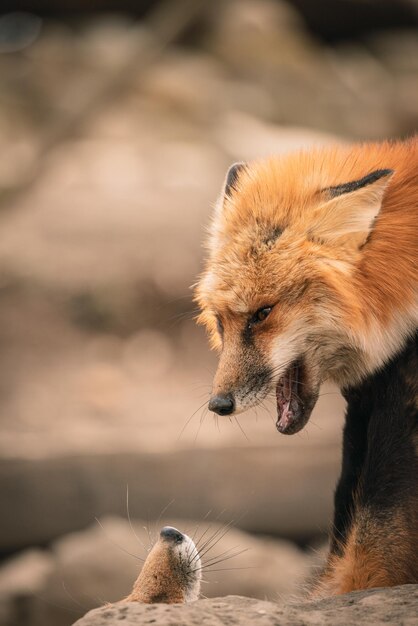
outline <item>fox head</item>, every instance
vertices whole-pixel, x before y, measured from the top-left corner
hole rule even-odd
[[[290,434],[299,431],[307,422],[318,396],[320,384],[329,377],[342,386],[355,382],[379,361],[376,337],[381,330],[374,325],[373,298],[364,288],[364,258],[373,238],[375,226],[379,219],[385,193],[394,173],[392,169],[382,167],[362,172],[360,166],[348,169],[345,157],[340,159],[345,164],[340,173],[330,151],[325,160],[308,153],[245,164],[234,164],[228,172],[221,196],[217,204],[210,232],[208,261],[196,289],[196,298],[201,310],[199,321],[207,326],[213,346],[220,351],[219,365],[214,380],[209,409],[221,415],[236,414],[262,402],[266,397],[273,397],[277,405],[279,432]]]

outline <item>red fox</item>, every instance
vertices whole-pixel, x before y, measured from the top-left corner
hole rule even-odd
[[[205,269],[196,289],[196,298],[201,310],[199,321],[207,326],[214,347],[220,350],[220,359],[208,408],[220,415],[236,414],[260,403],[268,396],[274,396],[277,407],[277,429],[284,434],[294,434],[306,425],[318,397],[320,384],[327,379],[335,381],[348,396],[347,431],[352,430],[355,390],[366,389],[365,383],[391,361],[415,334],[418,319],[418,142],[416,138],[407,141],[327,147],[231,167],[215,211],[208,244],[209,254]],[[357,466],[348,484],[344,469],[336,496],[336,531],[341,532],[339,520],[345,507],[353,518],[362,478],[362,468],[373,444],[368,432],[367,423],[379,424],[374,405],[369,408],[356,443],[362,448],[361,462],[350,459],[356,452],[344,441],[345,467]],[[329,589],[333,593],[375,585],[373,576],[366,575],[347,585],[336,580]],[[341,554],[342,543],[334,536],[332,552]],[[417,497],[416,461],[413,467],[409,466],[409,476],[414,472],[414,493]],[[410,434],[417,443],[416,412],[414,425]],[[398,582],[416,582],[409,574]],[[344,577],[344,566],[340,565],[340,579]]]

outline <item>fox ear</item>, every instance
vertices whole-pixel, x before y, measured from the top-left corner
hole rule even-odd
[[[325,202],[319,207],[317,215],[313,225],[309,230],[309,236],[324,243],[329,243],[337,239],[345,241],[350,247],[360,248],[366,241],[373,227],[374,222],[380,211],[385,190],[394,172],[389,169],[377,170],[358,180],[323,189],[320,193]]]
[[[225,179],[223,192],[223,196],[227,196],[231,195],[233,189],[235,188],[238,178],[240,171],[247,165],[243,162],[237,162],[230,166]]]
[[[238,180],[239,174],[247,165],[243,162],[237,162],[230,166],[226,175],[221,193],[215,206],[214,216],[213,220],[212,229],[213,233],[217,230],[223,211],[225,199],[230,197],[234,189],[236,189],[236,185]]]

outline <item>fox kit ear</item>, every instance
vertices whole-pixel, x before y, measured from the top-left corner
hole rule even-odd
[[[351,247],[361,247],[366,241],[373,227],[374,222],[380,211],[385,190],[394,172],[389,169],[377,170],[358,180],[323,189],[320,194],[326,203],[320,206],[313,226],[309,230],[309,235],[313,238],[322,242],[330,243],[334,240],[342,238]]]

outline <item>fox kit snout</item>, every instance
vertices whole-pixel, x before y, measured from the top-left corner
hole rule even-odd
[[[140,602],[149,604],[154,603],[182,603],[197,600],[200,593],[201,571],[201,562],[199,554],[192,539],[175,528],[167,526],[162,529],[158,540],[150,552],[134,585],[132,592],[124,601]]]
[[[245,164],[239,163],[230,168],[212,221],[207,264],[196,290],[196,299],[201,309],[199,321],[207,326],[213,346],[221,353],[208,408],[220,415],[237,414],[272,396],[277,406],[277,429],[291,435],[306,425],[318,396],[320,384],[326,379],[332,379],[343,388],[356,383],[378,368],[400,349],[417,324],[418,215],[414,207],[418,198],[417,170],[418,160],[417,141],[328,148]]]

